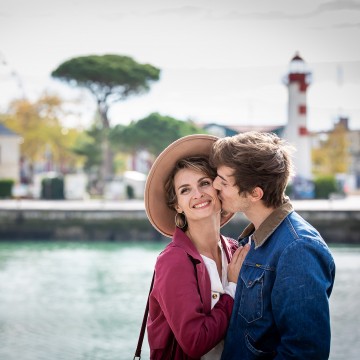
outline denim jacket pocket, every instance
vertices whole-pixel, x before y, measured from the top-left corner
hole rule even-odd
[[[272,359],[275,357],[276,353],[276,351],[266,352],[255,348],[254,344],[255,342],[254,341],[248,333],[245,333],[245,342],[246,346],[250,351],[253,354],[258,358],[267,359]]]
[[[263,314],[263,280],[265,269],[248,266],[241,273],[241,278],[243,283],[241,297],[240,302],[239,313],[248,323],[252,322],[261,318]]]

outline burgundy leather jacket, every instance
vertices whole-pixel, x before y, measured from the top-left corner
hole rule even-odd
[[[147,326],[148,339],[150,347],[150,358],[154,360],[165,359],[170,359],[173,353],[175,359],[189,360],[198,359],[212,349],[225,335],[229,322],[233,305],[233,298],[224,293],[211,311],[211,285],[209,275],[201,256],[191,241],[183,231],[176,229],[172,241],[158,257],[155,267],[155,278],[153,288],[149,300],[149,314]],[[237,246],[237,242],[221,236],[222,244],[229,262]]]

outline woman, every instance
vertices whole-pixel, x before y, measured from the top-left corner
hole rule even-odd
[[[249,247],[236,249],[236,242],[220,235],[220,226],[226,224],[234,214],[221,215],[221,204],[212,183],[217,173],[209,166],[208,159],[212,144],[218,138],[207,135],[191,135],[182,138],[172,144],[161,153],[150,170],[145,190],[145,205],[148,218],[156,229],[163,234],[172,238],[171,242],[159,256],[156,263],[154,285],[149,298],[149,314],[147,328],[151,359],[220,359],[223,339],[227,329],[232,309],[238,274]]]

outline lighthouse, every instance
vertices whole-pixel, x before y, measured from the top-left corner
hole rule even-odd
[[[306,94],[308,86],[311,84],[311,74],[305,62],[297,52],[292,59],[289,66],[289,70],[287,74],[284,78],[284,82],[288,89],[288,121],[284,130],[283,137],[297,149],[293,156],[296,180],[312,180],[312,174],[311,143],[307,125],[307,115]]]

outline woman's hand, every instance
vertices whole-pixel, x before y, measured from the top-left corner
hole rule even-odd
[[[232,257],[231,261],[228,265],[228,281],[231,282],[237,283],[239,273],[245,258],[250,248],[250,244],[246,244],[244,247],[240,246],[235,252]]]

